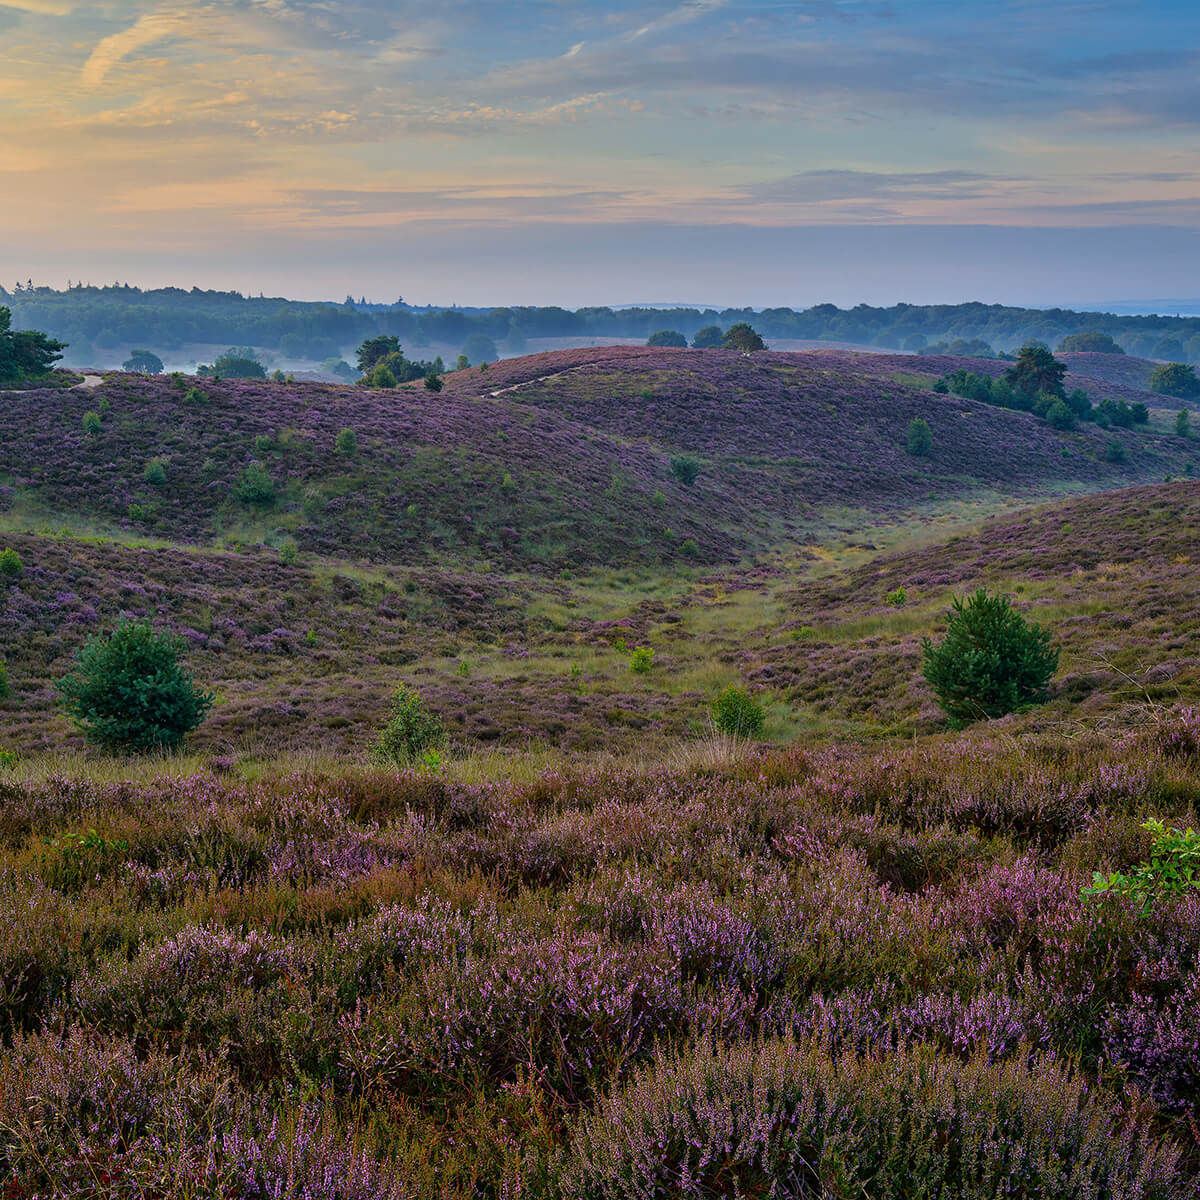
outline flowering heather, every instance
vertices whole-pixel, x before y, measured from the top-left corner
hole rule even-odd
[[[695,771],[556,770],[524,783],[461,784],[414,770],[292,775],[168,775],[141,784],[11,775],[0,783],[0,913],[15,935],[0,948],[0,1001],[9,1033],[0,1052],[0,1175],[16,1181],[4,1198],[78,1194],[111,1197],[153,1194],[175,1170],[196,1195],[697,1196],[806,1194],[809,1167],[869,1197],[992,1195],[1011,1176],[1032,1196],[1172,1197],[1196,1194],[1200,901],[1191,895],[1145,912],[1119,897],[1084,897],[1093,870],[1126,869],[1146,852],[1145,817],[1180,823],[1196,802],[1196,714],[1189,710],[1107,741],[966,734],[894,748],[757,749],[735,765]]]

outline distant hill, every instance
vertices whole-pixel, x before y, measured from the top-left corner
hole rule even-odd
[[[0,394],[0,436],[6,449],[0,481],[0,518],[10,527],[126,532],[200,544],[295,543],[325,557],[388,563],[491,563],[510,571],[729,560],[789,538],[800,541],[830,507],[848,507],[884,515],[903,511],[931,496],[965,496],[982,487],[1019,499],[1070,490],[1097,490],[1184,473],[1192,459],[1189,443],[1153,432],[1114,433],[1087,426],[1063,435],[1031,417],[929,392],[928,383],[958,361],[999,371],[989,360],[947,360],[825,352],[790,354],[604,347],[530,356],[449,375],[440,395],[414,385],[388,390],[306,383],[186,381],[113,373],[99,389]],[[905,450],[906,426],[917,415],[930,423],[934,447],[927,458],[912,458]],[[701,471],[691,487],[674,477],[671,459],[694,455]],[[246,497],[247,470],[266,473],[273,496]],[[355,431],[357,452],[340,455],[334,443],[343,428]],[[1107,462],[1104,454],[1114,436],[1127,448],[1125,462]],[[82,427],[89,410],[101,418],[96,431]]]

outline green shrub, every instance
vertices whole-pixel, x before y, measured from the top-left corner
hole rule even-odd
[[[1104,456],[1106,461],[1112,463],[1121,463],[1125,461],[1127,457],[1127,453],[1124,444],[1120,441],[1114,438],[1107,443]]]
[[[6,699],[12,694],[8,680],[6,664],[0,659],[0,699]]]
[[[1048,424],[1053,428],[1060,431],[1068,431],[1076,427],[1075,415],[1070,407],[1062,399],[1055,399],[1046,411],[1045,418]]]
[[[170,375],[170,379],[172,387],[181,391],[186,387],[186,380],[184,374],[178,371],[173,371]]]
[[[23,563],[18,553],[11,548],[5,548],[0,554],[0,580],[15,581],[23,575]]]
[[[206,393],[196,387],[191,387],[186,393],[184,397],[185,402],[195,404],[207,404],[209,399]]]
[[[249,463],[233,485],[233,495],[239,502],[250,505],[267,506],[275,500],[275,488],[271,476],[260,462],[255,460]]]
[[[871,1056],[833,1053],[820,1044],[773,1039],[725,1044],[706,1041],[636,1070],[628,1082],[580,1117],[556,1192],[564,1200],[714,1200],[718,1197],[855,1198],[862,1200],[992,1200],[1002,1194],[1049,1200],[1140,1196],[1141,1200],[1180,1200],[1189,1192],[1180,1148],[1157,1136],[1144,1116],[1130,1118],[1070,1066],[1032,1054],[992,1066],[982,1054],[964,1062],[924,1046]]]
[[[903,607],[907,602],[907,597],[906,590],[902,585],[885,595],[885,604],[894,607]]]
[[[155,486],[160,486],[166,483],[165,460],[156,456],[147,463],[143,473],[144,481]]]
[[[924,676],[950,720],[958,725],[982,718],[995,718],[1047,699],[1047,686],[1057,667],[1059,650],[1051,645],[1051,634],[1028,621],[1012,608],[1007,597],[980,590],[965,599],[956,598],[949,613],[945,639],[935,647],[929,638],[923,640]]]
[[[343,428],[337,435],[335,439],[335,449],[337,453],[345,457],[354,457],[357,453],[358,447],[357,436],[354,430],[350,428]]]
[[[1108,876],[1094,872],[1092,886],[1083,890],[1084,896],[1117,895],[1135,899],[1144,915],[1164,903],[1184,898],[1200,885],[1200,835],[1193,829],[1166,828],[1160,820],[1150,819],[1141,826],[1153,836],[1149,862],[1139,864],[1128,874],[1116,872]]]
[[[394,389],[397,385],[397,378],[390,368],[385,364],[380,363],[365,378],[364,382],[369,386],[384,389]]]
[[[101,417],[97,412],[90,410],[83,415],[81,423],[82,428],[85,433],[91,435],[99,434],[103,428],[103,423]]]
[[[928,455],[932,447],[932,436],[930,427],[924,419],[917,417],[910,421],[907,429],[906,442],[907,451],[911,456],[923,457]]]
[[[266,455],[275,449],[277,445],[276,438],[270,434],[260,434],[255,437],[253,445],[256,455]]]
[[[6,749],[0,749],[0,769],[6,770],[10,770],[16,766],[18,759],[16,752]]]
[[[444,385],[440,375],[433,371],[429,371],[424,378],[424,387],[428,390],[436,393],[442,391]]]
[[[294,565],[298,558],[298,547],[294,540],[288,539],[279,546],[279,555],[281,563],[285,565]]]
[[[372,755],[375,761],[386,764],[407,765],[444,742],[445,734],[441,718],[429,710],[425,702],[414,689],[401,683],[393,696],[389,720],[373,746]]]
[[[112,751],[174,750],[180,746],[187,734],[201,723],[213,703],[213,694],[197,689],[193,677],[178,663],[182,641],[166,633],[157,633],[148,621],[122,620],[110,636],[97,635],[89,639],[76,656],[74,671],[60,682],[58,689],[68,712],[90,742]]]
[[[1177,362],[1158,365],[1153,371],[1148,384],[1150,391],[1183,399],[1200,396],[1200,381],[1197,377],[1193,366]]]
[[[1187,409],[1181,409],[1177,414],[1175,421],[1175,431],[1176,435],[1182,438],[1186,438],[1190,437],[1190,416]]]
[[[649,647],[641,646],[633,650],[629,664],[629,669],[633,672],[639,674],[647,674],[653,669],[655,651]]]
[[[670,457],[669,464],[672,475],[681,483],[686,486],[693,486],[701,470],[701,464],[698,459],[693,456],[684,454]]]
[[[765,725],[765,710],[746,690],[731,684],[719,694],[709,710],[714,725],[720,732],[733,737],[754,738],[761,736]]]

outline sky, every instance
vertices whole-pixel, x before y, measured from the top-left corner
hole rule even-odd
[[[694,303],[728,305],[990,301],[1081,306],[1142,296],[1195,297],[1200,291],[1200,5],[1193,0],[630,0],[87,0],[0,0],[0,280],[193,285],[313,298],[472,304]]]

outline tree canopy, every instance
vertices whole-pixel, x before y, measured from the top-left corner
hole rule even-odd
[[[1014,366],[1007,371],[1005,377],[1013,388],[1027,396],[1047,395],[1065,399],[1063,380],[1067,372],[1066,365],[1056,360],[1046,347],[1029,343],[1021,348]]]
[[[686,336],[674,330],[660,330],[651,334],[647,340],[647,345],[653,347],[687,348],[688,342]]]
[[[701,328],[695,333],[692,343],[693,348],[701,349],[708,348],[716,348],[720,346],[724,333],[719,325],[708,325]]]
[[[147,374],[160,374],[164,368],[163,360],[151,351],[142,349],[135,349],[130,352],[130,356],[123,364],[123,370]]]
[[[729,328],[723,336],[721,343],[722,348],[739,350],[744,353],[748,353],[765,349],[764,339],[746,322],[737,322]]]
[[[1195,398],[1200,395],[1200,382],[1192,366],[1181,363],[1168,363],[1156,367],[1150,376],[1149,387],[1153,392],[1183,399]]]
[[[12,330],[12,312],[7,306],[0,306],[0,380],[16,380],[43,375],[61,358],[66,345],[40,332],[29,330]]]
[[[1056,349],[1056,353],[1092,353],[1125,354],[1123,348],[1107,333],[1097,330],[1069,334],[1061,340]]]

